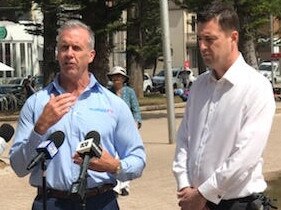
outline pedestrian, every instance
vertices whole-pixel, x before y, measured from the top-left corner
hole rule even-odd
[[[31,75],[28,75],[28,77],[24,79],[23,83],[24,91],[24,92],[27,100],[33,93],[37,92],[35,90],[34,82]]]
[[[135,120],[136,125],[140,130],[142,121],[141,114],[137,97],[133,88],[129,87],[127,84],[129,77],[127,74],[127,72],[125,68],[118,66],[114,66],[108,74],[109,79],[112,83],[112,85],[109,89],[124,100],[130,109]],[[129,187],[130,189],[129,181],[121,182],[123,181],[118,181],[117,184],[114,189],[115,192],[120,195],[125,196],[129,195]]]
[[[38,193],[33,203],[32,210],[41,210],[44,205],[45,196],[42,191],[42,172],[40,164],[28,171],[27,167],[37,154],[36,150],[41,142],[45,141],[52,134],[61,130],[65,136],[64,140],[53,159],[47,162],[46,176],[47,198],[47,208],[51,210],[78,210],[83,209],[90,210],[118,210],[119,206],[113,190],[117,179],[124,181],[130,180],[140,177],[145,166],[146,158],[143,143],[127,104],[120,98],[110,92],[107,88],[103,87],[89,71],[88,66],[95,58],[94,43],[94,34],[88,26],[77,20],[69,20],[58,31],[57,42],[58,58],[60,70],[51,83],[31,96],[26,102],[21,110],[13,144],[10,151],[10,163],[16,174],[20,177],[30,174],[30,184],[38,189]],[[75,151],[77,147],[91,131],[96,131],[100,136],[101,157],[92,157],[89,162],[87,173],[87,182],[85,196],[86,200],[81,201],[80,197],[73,197],[70,191],[80,176],[83,157]],[[117,154],[119,159],[115,158]]]
[[[197,36],[202,57],[209,70],[199,76],[192,86],[183,119],[177,133],[177,141],[173,166],[173,171],[177,182],[179,205],[182,210],[200,210],[204,209],[227,210],[240,210],[269,209],[269,204],[263,193],[267,186],[262,173],[263,160],[262,156],[270,131],[275,110],[275,103],[270,82],[253,68],[247,64],[238,49],[239,32],[239,24],[238,17],[232,6],[220,1],[214,1],[197,15],[198,27]]]
[[[141,128],[142,121],[141,114],[139,106],[139,103],[135,92],[133,88],[132,88],[127,85],[129,78],[127,74],[127,70],[120,66],[116,66],[112,68],[112,69],[108,74],[109,79],[112,83],[112,85],[109,89],[114,93],[123,99],[129,107],[132,113],[138,128]]]

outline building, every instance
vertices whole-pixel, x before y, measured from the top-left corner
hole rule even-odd
[[[0,38],[0,61],[13,68],[14,68],[14,71],[10,71],[0,72],[0,78],[3,82],[6,78],[13,77],[25,77],[28,75],[35,75],[40,73],[40,60],[43,61],[42,51],[43,53],[43,38],[39,36],[35,36],[27,33],[25,30],[25,26],[13,22],[7,21],[0,21],[0,31],[2,31]]]
[[[187,64],[189,68],[193,69],[194,73],[197,73],[197,54],[198,54],[196,30],[197,30],[196,21],[196,13],[189,13],[187,10],[183,9],[176,5],[171,1],[169,1],[169,13],[170,35],[171,51],[172,57],[173,67],[182,67]]]

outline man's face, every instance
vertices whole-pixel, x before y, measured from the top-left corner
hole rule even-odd
[[[58,45],[58,53],[57,57],[60,65],[60,71],[62,75],[69,78],[73,78],[78,77],[88,72],[88,64],[92,62],[95,56],[95,51],[90,48],[89,40],[89,36],[88,32],[84,29],[80,28],[70,28],[72,29],[67,29],[63,31],[60,37]]]
[[[223,69],[225,70],[231,66],[230,62],[234,49],[235,45],[237,45],[238,34],[239,33],[235,31],[231,32],[226,32],[222,30],[218,23],[216,19],[212,19],[211,21],[204,23],[198,23],[198,38],[200,51],[205,64],[211,68],[216,69]]]

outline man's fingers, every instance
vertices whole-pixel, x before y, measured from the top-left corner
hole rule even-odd
[[[76,100],[76,96],[73,95],[69,93],[65,93],[54,97],[55,98],[51,97],[51,99],[54,103],[63,104],[69,102],[73,103]]]
[[[51,97],[48,105],[59,114],[64,114],[69,111],[70,107],[75,103],[76,99],[76,97],[69,93],[65,93],[57,96],[51,95]]]

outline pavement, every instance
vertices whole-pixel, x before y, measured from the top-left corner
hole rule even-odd
[[[147,156],[147,165],[141,178],[131,181],[130,185],[131,187],[129,196],[119,196],[118,200],[121,210],[175,210],[179,209],[177,205],[176,190],[176,183],[171,169],[175,148],[175,144],[170,144],[168,138],[168,131],[167,112],[164,104],[163,107],[142,107],[143,123],[142,127],[140,131],[142,137],[145,145]],[[30,209],[37,190],[28,185],[28,177],[18,178],[8,165],[4,168],[0,169],[0,187],[1,191],[0,198],[0,209],[7,210],[26,210]],[[281,131],[280,127],[281,123],[281,103],[277,101],[277,109],[269,139],[268,144],[264,153],[264,174],[267,180],[274,179],[281,176],[281,163],[280,141]],[[175,120],[176,128],[178,128],[184,112],[184,103],[179,103],[175,110],[176,119]],[[9,146],[0,158],[9,165],[8,154],[9,148],[11,143],[9,143]],[[15,126],[16,122],[11,115],[4,119]]]

